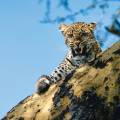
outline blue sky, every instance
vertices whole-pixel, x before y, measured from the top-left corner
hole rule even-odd
[[[44,5],[42,8],[38,3],[38,0],[0,0],[0,83],[1,81],[0,88],[0,118],[4,116],[6,112],[7,112],[20,101],[27,96],[32,94],[35,90],[34,86],[37,79],[41,74],[49,74],[53,70],[55,66],[57,66],[63,58],[67,51],[67,49],[64,43],[62,34],[59,32],[57,24],[40,24],[39,21],[41,19],[42,13],[42,9],[44,9]],[[92,15],[88,18],[77,18],[79,21],[79,19],[83,21],[97,21],[99,18],[99,14],[95,13],[95,15]],[[109,41],[106,45],[105,48],[111,45],[113,42]],[[79,8],[78,4],[73,3],[75,4],[72,5]],[[106,16],[105,19],[107,19]]]

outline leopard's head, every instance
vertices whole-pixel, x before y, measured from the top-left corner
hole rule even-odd
[[[73,48],[79,46],[80,43],[83,42],[86,37],[89,38],[95,35],[94,34],[93,32],[96,26],[96,24],[94,23],[86,24],[88,23],[80,22],[76,22],[78,23],[74,23],[69,25],[61,24],[59,28],[60,30],[63,34],[65,38],[65,42],[68,47]]]

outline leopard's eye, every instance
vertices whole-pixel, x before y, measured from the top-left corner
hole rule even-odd
[[[76,43],[80,43],[80,40],[76,39],[75,41]]]
[[[81,34],[77,33],[73,35],[75,39],[80,39],[80,35]]]
[[[82,32],[82,29],[79,29],[78,32]]]
[[[81,40],[77,39],[75,41],[79,42]]]
[[[73,38],[73,34],[67,34],[67,36],[71,38],[72,36]]]
[[[83,36],[87,36],[88,34],[88,32],[83,32],[82,34]]]

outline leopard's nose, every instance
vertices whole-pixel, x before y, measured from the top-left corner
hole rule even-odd
[[[74,39],[69,39],[70,44],[71,43],[74,43]]]

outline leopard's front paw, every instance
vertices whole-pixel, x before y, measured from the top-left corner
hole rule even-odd
[[[36,83],[36,90],[37,88],[36,92],[39,94],[46,92],[50,86],[50,80],[48,76],[44,75],[40,77]]]

